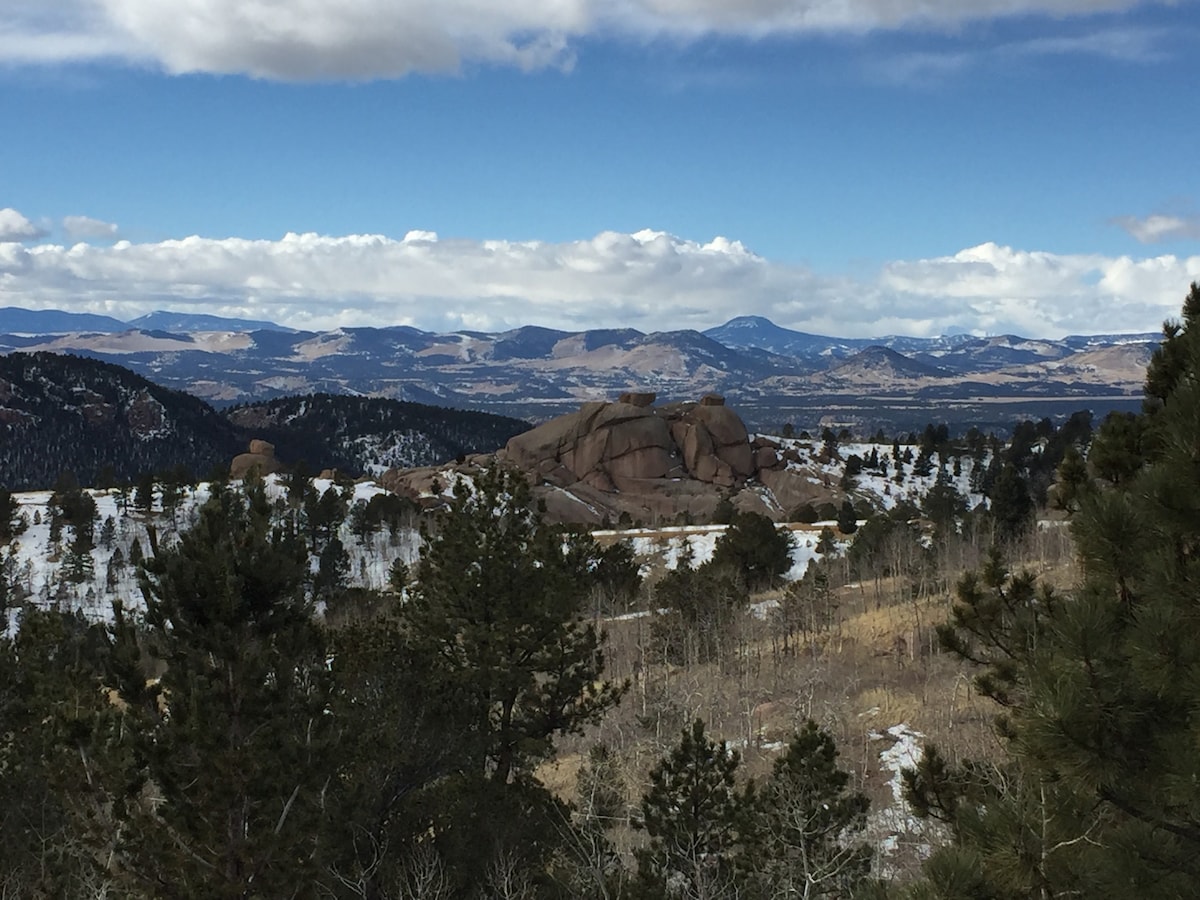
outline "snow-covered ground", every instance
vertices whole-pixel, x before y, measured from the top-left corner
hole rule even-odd
[[[199,508],[209,497],[208,485],[186,488],[174,513],[164,512],[159,492],[149,513],[135,509],[130,499],[114,490],[88,490],[97,505],[96,544],[91,553],[92,577],[76,584],[64,577],[66,535],[56,543],[50,540],[49,490],[14,494],[28,527],[6,548],[0,546],[0,561],[21,593],[40,606],[57,605],[99,620],[111,617],[112,600],[121,598],[128,608],[139,608],[142,601],[131,556],[134,541],[149,549],[148,530],[153,527],[161,545],[167,546],[197,520]],[[918,505],[936,482],[939,462],[935,455],[931,473],[923,476],[912,474],[913,463],[899,464],[905,474],[898,484],[891,445],[848,442],[837,445],[837,458],[820,462],[820,442],[776,438],[783,447],[796,450],[803,462],[788,465],[808,473],[807,478],[837,486],[851,454],[867,460],[873,450],[887,461],[887,476],[866,468],[857,476],[852,495],[869,499],[878,508],[891,509],[902,499]],[[598,538],[628,540],[645,573],[655,564],[673,570],[687,552],[697,567],[710,559],[725,526],[691,526],[621,532],[595,532]],[[383,528],[361,541],[352,531],[348,516],[338,534],[350,557],[349,585],[379,590],[387,585],[389,569],[397,558],[411,564],[417,558],[420,542],[415,526],[392,533]],[[816,548],[822,526],[835,523],[821,521],[809,526],[789,526],[794,536],[792,564],[784,579],[792,581],[802,578],[810,563],[819,557]],[[972,507],[984,501],[982,495],[969,493],[973,459],[964,455],[955,476],[952,461],[945,462],[946,476]],[[328,480],[314,479],[315,491],[341,490],[350,507],[385,491],[370,481],[340,488]],[[451,499],[458,479],[471,486],[469,476],[451,472],[437,485],[443,498]],[[273,475],[265,481],[269,499],[283,505],[286,492],[281,479]],[[113,524],[111,542],[101,542],[102,526],[110,518]],[[849,542],[841,541],[836,552],[843,553]]]
[[[965,498],[968,508],[973,509],[986,500],[981,493],[971,491],[971,475],[976,465],[986,468],[991,458],[986,454],[977,464],[969,454],[958,457],[959,474],[954,474],[955,458],[940,459],[937,453],[933,453],[931,471],[925,475],[915,474],[914,467],[919,451],[915,446],[901,445],[901,454],[911,450],[913,460],[906,463],[893,460],[893,444],[850,441],[836,444],[837,458],[821,462],[822,441],[806,439],[791,439],[770,435],[764,435],[787,449],[795,450],[802,459],[802,463],[788,462],[788,469],[807,472],[813,483],[838,489],[846,464],[852,455],[865,461],[875,452],[880,460],[887,463],[887,475],[865,467],[855,477],[855,486],[848,493],[869,499],[874,506],[889,511],[903,499],[918,506],[937,481],[940,463],[944,463],[945,478]],[[900,482],[896,481],[897,472],[902,470],[904,476]]]
[[[16,587],[36,605],[78,611],[92,620],[111,620],[113,599],[121,599],[128,609],[141,609],[142,599],[134,567],[130,562],[133,544],[139,542],[144,553],[149,549],[149,529],[154,528],[160,545],[169,546],[198,519],[199,509],[210,496],[209,486],[203,482],[193,489],[185,487],[174,515],[163,511],[161,492],[157,492],[150,512],[139,511],[116,490],[87,490],[97,506],[94,548],[91,553],[92,577],[76,585],[65,577],[64,567],[68,528],[58,543],[52,543],[49,508],[52,491],[22,492],[13,495],[28,527],[5,548],[0,547],[0,559]],[[412,563],[417,557],[420,539],[416,529],[402,529],[393,536],[384,528],[361,541],[353,534],[348,516],[338,533],[351,558],[350,585],[379,589],[387,585],[390,567],[397,558]],[[385,492],[379,485],[366,482],[340,489],[328,479],[313,479],[315,491],[343,490],[349,506]],[[282,503],[286,492],[278,476],[268,476],[265,483],[269,500]],[[101,539],[105,519],[113,520],[113,539],[107,546]],[[10,610],[8,628],[15,627],[16,610]]]
[[[886,742],[886,746],[879,752],[880,770],[890,775],[889,784],[892,795],[892,802],[873,811],[868,818],[868,831],[879,850],[881,874],[888,874],[888,857],[895,855],[903,844],[915,849],[917,856],[923,858],[930,852],[929,823],[917,817],[904,797],[902,771],[906,768],[915,768],[923,756],[922,742],[926,736],[903,723],[891,727],[882,732],[873,732],[868,736],[873,740]]]
[[[724,525],[682,526],[657,529],[650,535],[645,529],[626,531],[596,531],[595,536],[622,539],[629,542],[636,558],[642,561],[642,575],[650,573],[651,561],[657,560],[666,570],[674,570],[690,551],[692,566],[697,567],[711,560],[717,542],[727,529]],[[793,536],[792,566],[783,576],[788,582],[801,579],[809,564],[821,556],[816,551],[821,526],[835,523],[817,523],[807,528],[791,528]],[[846,544],[839,543],[839,552]],[[778,528],[790,528],[786,524]]]

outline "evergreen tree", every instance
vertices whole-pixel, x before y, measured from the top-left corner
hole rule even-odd
[[[839,531],[844,535],[848,535],[853,533],[858,529],[857,520],[857,514],[850,499],[848,498],[843,501],[837,517],[837,526]]]
[[[103,626],[89,623],[76,614],[28,609],[22,612],[20,629],[12,639],[0,631],[0,836],[0,892],[23,897],[76,897],[105,895],[112,886],[96,860],[106,858],[120,825],[107,801],[88,789],[114,763],[110,751],[113,736],[120,727],[121,712],[102,694],[100,675],[106,650]]]
[[[270,524],[270,508],[260,484],[247,486],[248,497],[220,490],[201,509],[199,521],[172,547],[145,560],[139,577],[146,603],[146,638],[117,604],[110,675],[128,702],[135,723],[125,735],[134,762],[126,785],[113,789],[113,800],[129,822],[118,845],[124,872],[153,892],[205,897],[311,896],[319,868],[321,796],[329,785],[332,725],[326,643],[304,591],[306,561],[302,546]],[[166,668],[158,682],[146,682],[141,658],[143,646]],[[154,786],[154,802],[127,787],[142,780]]]
[[[715,567],[729,567],[738,573],[751,590],[770,585],[791,568],[791,553],[794,543],[791,532],[777,527],[773,521],[764,515],[750,512],[736,514],[732,522],[716,541],[712,558]]]
[[[16,500],[10,492],[0,486],[0,544],[7,543],[16,533],[15,526],[17,521],[18,507]]]
[[[155,491],[155,480],[152,472],[145,472],[138,478],[133,495],[133,503],[136,509],[144,514],[149,513],[153,507]]]
[[[757,795],[753,848],[756,858],[754,867],[768,897],[850,897],[870,873],[872,849],[863,839],[869,801],[864,794],[848,790],[850,776],[838,766],[838,754],[833,737],[809,719],[794,735],[785,753],[775,761],[770,778]]]
[[[816,552],[824,556],[836,552],[837,548],[836,543],[836,537],[832,529],[827,525],[823,526],[819,534],[817,543],[815,548]]]
[[[958,491],[947,474],[943,466],[938,471],[938,476],[933,487],[927,492],[922,505],[923,513],[940,529],[945,530],[952,527],[957,519],[967,512],[967,502]]]
[[[115,522],[112,516],[107,516],[102,524],[99,538],[101,546],[106,550],[111,550],[116,536],[116,527]]]
[[[416,855],[437,853],[427,843],[433,829],[444,827],[448,788],[477,765],[461,741],[474,725],[474,711],[461,704],[458,688],[440,676],[438,659],[420,654],[410,640],[396,605],[388,605],[377,616],[355,620],[330,632],[330,652],[335,691],[330,705],[338,731],[337,771],[326,792],[326,867],[342,885],[357,885],[357,897],[389,897],[389,888],[404,879],[405,868]]]
[[[434,661],[429,675],[434,690],[451,692],[471,723],[457,743],[466,760],[462,781],[445,785],[444,818],[437,828],[449,858],[467,876],[507,845],[522,844],[511,852],[545,854],[552,844],[556,813],[550,795],[532,780],[533,768],[552,752],[555,738],[595,722],[620,699],[624,688],[603,679],[603,636],[583,620],[599,549],[589,537],[568,534],[549,524],[531,507],[529,487],[521,475],[496,468],[478,477],[474,491],[459,481],[451,504],[427,533],[413,584],[399,614],[416,656]]]
[[[987,493],[989,501],[989,513],[994,524],[997,538],[1004,542],[1015,541],[1026,533],[1033,524],[1034,504],[1025,480],[1012,463],[1005,463]]]
[[[740,764],[740,753],[707,737],[703,721],[697,719],[690,728],[683,731],[680,741],[650,773],[650,789],[643,795],[638,826],[646,831],[649,844],[637,853],[639,882],[648,896],[695,899],[728,895],[737,877],[735,869],[741,844],[752,823],[753,791],[737,789],[736,774]]]
[[[327,600],[345,588],[350,570],[350,556],[339,538],[333,536],[323,547],[318,557],[318,568],[314,578],[313,591],[317,599]]]
[[[1090,447],[1088,456],[1089,468],[1097,477],[1115,485],[1127,482],[1135,476],[1145,461],[1145,431],[1147,419],[1127,413],[1113,412],[1105,418]]]
[[[1078,449],[1072,445],[1067,448],[1057,474],[1057,482],[1053,498],[1054,506],[1070,514],[1077,510],[1082,499],[1091,489],[1091,483],[1086,462]]]
[[[1193,285],[1182,322],[1168,328],[1167,350],[1152,362],[1147,384],[1147,412],[1133,424],[1144,437],[1137,455],[1110,486],[1082,498],[1071,524],[1083,577],[1068,598],[1057,598],[1047,591],[1032,599],[1032,577],[1009,578],[993,573],[969,586],[947,636],[947,646],[984,667],[979,685],[1005,707],[1001,731],[1007,738],[1012,768],[980,779],[949,766],[925,765],[911,777],[915,797],[931,809],[949,810],[959,837],[959,845],[931,860],[924,896],[960,897],[967,870],[982,891],[972,896],[1076,896],[1161,898],[1191,896],[1200,880],[1200,761],[1194,751],[1200,740],[1196,711],[1200,698],[1200,614],[1195,599],[1200,570],[1200,474],[1194,462],[1200,442],[1200,294]]]

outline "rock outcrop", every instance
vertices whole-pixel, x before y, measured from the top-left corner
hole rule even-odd
[[[588,402],[575,412],[551,420],[513,438],[495,456],[474,456],[440,467],[388,471],[381,480],[385,488],[409,497],[423,507],[437,506],[446,501],[445,486],[497,461],[524,470],[532,483],[534,495],[552,521],[594,523],[627,517],[642,522],[710,521],[721,501],[729,499],[737,510],[760,512],[778,520],[797,505],[829,492],[809,473],[789,464],[799,461],[795,452],[766,437],[750,438],[742,419],[718,394],[708,394],[699,401],[654,406],[654,393],[630,391],[614,402]]]
[[[281,471],[283,467],[275,457],[275,446],[269,442],[253,438],[249,443],[248,452],[237,455],[233,460],[230,467],[230,478],[234,480],[244,479],[252,470],[257,469],[260,475],[267,475]]]
[[[500,456],[536,477],[564,488],[580,483],[601,491],[623,491],[642,486],[646,480],[688,478],[719,487],[733,488],[755,474],[755,459],[743,421],[719,396],[710,395],[699,403],[682,403],[653,408],[653,393],[624,394],[616,403],[589,402],[575,413],[557,418],[511,439]]]

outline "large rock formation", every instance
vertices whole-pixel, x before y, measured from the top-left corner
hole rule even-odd
[[[699,522],[710,521],[722,499],[730,499],[736,508],[781,518],[800,501],[817,497],[823,489],[811,475],[791,468],[796,454],[763,437],[750,438],[742,419],[717,395],[707,395],[699,401],[654,406],[654,393],[623,393],[617,402],[586,402],[577,412],[558,417],[511,439],[494,457],[474,457],[441,467],[390,471],[381,479],[384,486],[427,507],[445,502],[445,486],[498,460],[528,473],[536,499],[545,506],[547,516],[556,521],[597,523],[627,514],[632,520],[653,524],[689,519]]]
[[[755,474],[754,456],[746,428],[739,416],[716,395],[709,395],[700,402],[653,407],[654,394],[625,394],[616,403],[596,402],[586,403],[578,412],[559,417],[511,439],[500,456],[538,478],[565,488],[580,482],[601,491],[623,491],[644,485],[647,480],[688,478],[721,487],[733,487]]]

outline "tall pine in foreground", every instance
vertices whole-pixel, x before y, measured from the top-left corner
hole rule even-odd
[[[496,869],[515,864],[535,871],[543,869],[566,817],[557,800],[533,777],[536,766],[552,754],[556,737],[580,732],[618,702],[625,688],[603,679],[603,637],[585,615],[601,551],[589,537],[568,534],[546,522],[532,504],[528,485],[521,474],[495,469],[478,477],[473,487],[459,481],[450,509],[440,514],[423,547],[408,601],[397,612],[412,654],[429,662],[429,691],[450,699],[465,722],[455,745],[462,758],[459,773],[438,786],[433,829],[448,864],[461,881],[485,885],[499,876]]]
[[[1028,576],[1012,576],[993,563],[985,580],[964,581],[954,623],[945,635],[947,646],[983,667],[979,685],[1005,708],[1001,723],[1011,758],[1003,766],[952,766],[932,752],[908,779],[914,806],[950,823],[957,844],[933,856],[915,896],[945,898],[1070,896],[1164,898],[1193,897],[1200,882],[1200,648],[1200,344],[1200,286],[1192,284],[1180,322],[1167,324],[1165,342],[1152,360],[1147,376],[1145,413],[1136,421],[1138,458],[1123,464],[1120,479],[1095,464],[1096,483],[1076,491],[1072,527],[1083,577],[1067,596],[1034,595]]]
[[[124,873],[152,894],[212,898],[289,897],[315,896],[320,863],[321,799],[330,774],[332,723],[325,641],[305,594],[306,560],[302,541],[271,526],[269,504],[260,483],[247,485],[246,496],[221,490],[203,506],[198,523],[171,549],[160,549],[144,562],[141,581],[147,608],[143,630],[118,609],[113,635],[111,676],[129,705],[130,727],[123,732],[132,760],[124,785],[115,786],[114,799],[126,819],[117,848]],[[147,651],[161,677],[147,680],[143,650]]]
[[[681,734],[680,741],[650,773],[650,787],[642,799],[641,816],[636,825],[648,834],[647,846],[638,850],[638,894],[648,900],[695,900],[731,896],[740,877],[737,869],[746,836],[753,826],[752,811],[754,801],[752,789],[739,789],[735,782],[741,754],[707,737],[703,720],[697,720]]]

